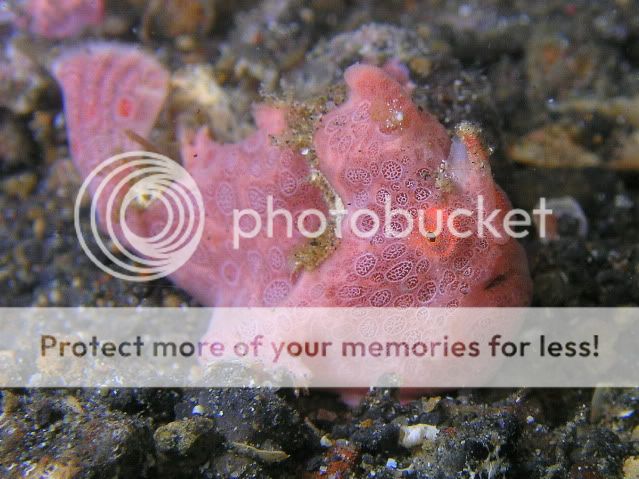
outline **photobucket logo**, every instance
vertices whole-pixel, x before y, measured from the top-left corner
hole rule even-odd
[[[476,209],[457,208],[452,210],[432,208],[411,211],[400,208],[392,208],[390,198],[385,199],[383,217],[371,209],[358,209],[351,212],[344,210],[330,210],[329,213],[335,228],[335,233],[338,238],[343,238],[344,217],[349,216],[347,226],[357,238],[369,239],[381,232],[386,238],[406,238],[416,229],[422,237],[433,241],[444,232],[454,237],[462,239],[475,235],[481,239],[490,236],[494,239],[526,237],[529,233],[528,229],[533,223],[533,215],[540,239],[545,239],[547,234],[546,219],[554,213],[547,206],[546,199],[542,197],[531,215],[528,211],[521,209],[514,209],[507,211],[488,207],[484,196],[478,195]],[[268,238],[274,238],[274,222],[277,217],[281,217],[286,223],[286,238],[292,238],[294,223],[301,236],[311,239],[318,238],[326,232],[329,222],[324,212],[316,209],[308,209],[299,213],[295,223],[291,212],[282,208],[273,210],[273,196],[268,196],[267,200],[266,223],[266,234]],[[233,214],[233,248],[239,249],[241,240],[255,238],[263,229],[262,214],[252,209],[234,209]],[[305,224],[306,219],[313,217],[319,227],[310,231]],[[366,228],[361,228],[361,223],[366,223]],[[246,226],[252,221],[250,228]]]
[[[101,163],[87,176],[80,189],[75,203],[74,220],[77,237],[87,256],[101,269],[111,275],[124,280],[139,282],[151,281],[168,275],[180,268],[194,253],[202,237],[204,226],[204,207],[201,193],[194,180],[182,166],[166,156],[148,151],[133,151],[114,156]],[[127,210],[134,207],[133,218],[139,219],[143,209],[158,201],[163,208],[164,225],[159,232],[152,232],[147,237],[135,233],[127,222]],[[112,264],[106,264],[97,257],[86,242],[81,228],[80,215],[82,197],[90,187],[93,193],[90,210],[90,227],[93,238],[102,253]],[[114,254],[113,249],[104,244],[98,228],[98,211],[100,212],[101,226],[115,246],[129,261],[124,260]]]

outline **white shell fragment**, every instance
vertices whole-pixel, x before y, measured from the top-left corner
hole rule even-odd
[[[403,426],[400,427],[399,436],[399,444],[408,449],[418,446],[427,441],[434,441],[439,433],[439,430],[436,426],[427,424],[415,424],[417,425]]]

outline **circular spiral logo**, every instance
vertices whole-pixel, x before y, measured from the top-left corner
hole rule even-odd
[[[201,193],[195,181],[183,167],[168,157],[150,151],[132,151],[111,157],[94,168],[83,182],[75,202],[74,220],[77,237],[83,249],[93,263],[109,274],[121,279],[138,282],[150,281],[169,275],[185,264],[195,251],[202,237],[204,226],[204,207]],[[90,225],[93,238],[102,253],[112,264],[106,264],[97,258],[86,242],[81,228],[80,217],[82,198],[88,189],[92,194],[90,213]],[[159,210],[164,219],[164,226],[158,227],[152,222],[145,235],[138,235],[127,222],[127,209],[136,209],[130,217],[140,224],[145,212],[153,204],[153,211],[149,216],[157,216]],[[130,261],[124,261],[113,254],[113,248],[107,247],[101,237],[98,226],[98,210],[100,214],[100,225],[114,245]],[[158,209],[156,202],[160,203],[164,211]]]

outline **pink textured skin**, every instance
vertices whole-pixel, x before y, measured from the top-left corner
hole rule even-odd
[[[85,177],[102,162],[116,154],[141,149],[140,145],[131,139],[126,132],[130,131],[144,138],[148,137],[168,94],[169,72],[151,56],[136,48],[114,43],[96,43],[67,50],[52,64],[52,73],[62,87],[69,143],[73,160],[81,175]],[[127,212],[127,220],[131,226],[144,220],[133,212]],[[104,211],[105,204],[98,202],[98,212]],[[95,180],[89,189],[93,194],[95,187]],[[104,197],[108,197],[110,189],[107,185]]]
[[[457,139],[457,153],[449,157],[451,142],[445,130],[433,116],[419,111],[412,102],[406,89],[390,74],[374,66],[354,65],[344,74],[351,92],[348,101],[325,116],[315,136],[315,143],[322,170],[349,208],[349,216],[355,208],[371,209],[384,218],[384,198],[390,194],[392,208],[401,208],[415,213],[420,207],[426,210],[464,208],[475,211],[478,195],[483,195],[488,213],[496,207],[508,212],[510,205],[505,195],[494,182],[486,165],[481,169],[475,168],[462,154],[471,155]],[[466,239],[457,239],[445,231],[433,243],[424,238],[416,228],[405,239],[394,239],[383,236],[383,223],[379,233],[369,240],[356,237],[348,227],[338,250],[316,270],[303,276],[287,303],[293,305],[326,306],[513,306],[528,305],[531,295],[531,285],[525,254],[516,240],[497,240],[488,234],[483,240],[474,235]],[[454,176],[454,189],[446,194],[436,187],[435,180],[439,166],[448,157],[449,172]],[[384,128],[394,111],[402,111],[401,127]],[[477,230],[472,224],[467,224],[465,229]],[[347,214],[342,223],[350,221]]]
[[[71,37],[80,33],[88,27],[98,25],[102,22],[104,15],[104,0],[25,0],[21,8],[23,12],[18,21],[19,25],[38,35],[51,39],[59,39]]]
[[[182,136],[182,161],[199,185],[205,200],[206,220],[204,237],[193,257],[171,277],[175,282],[207,306],[246,306],[522,306],[530,303],[531,283],[523,248],[513,239],[476,238],[458,239],[444,233],[431,242],[415,231],[405,239],[391,239],[379,234],[370,239],[357,238],[347,227],[336,251],[315,270],[293,275],[292,253],[307,241],[296,233],[290,240],[283,237],[284,223],[276,221],[275,238],[267,238],[264,228],[254,240],[243,239],[239,251],[232,248],[232,209],[252,208],[264,214],[266,195],[274,195],[274,206],[297,212],[307,208],[327,209],[319,191],[307,181],[309,170],[304,157],[290,149],[273,146],[268,137],[286,131],[286,112],[264,105],[255,109],[257,132],[237,144],[219,144],[210,139],[206,130]],[[484,195],[488,212],[494,208],[509,209],[508,199],[495,183],[472,138],[451,141],[443,126],[432,116],[418,110],[409,97],[407,72],[397,63],[385,68],[355,64],[344,74],[350,90],[348,101],[324,116],[313,138],[321,170],[348,207],[345,225],[355,209],[367,208],[383,214],[383,199],[389,194],[393,206],[415,211],[460,208],[475,209],[477,195]],[[113,150],[140,149],[121,133],[126,127],[145,137],[157,115],[166,90],[167,74],[153,59],[127,47],[95,46],[63,56],[53,69],[63,88],[73,159],[83,175]],[[154,231],[163,216],[153,205],[134,220],[143,229]],[[438,169],[444,161],[453,184],[447,193],[435,186]],[[134,112],[131,118],[122,118],[116,105],[126,97]],[[463,226],[474,229],[472,220]]]
[[[164,103],[168,90],[169,75],[165,68],[149,55],[136,48],[119,44],[98,43],[68,50],[53,63],[52,71],[64,92],[65,113],[71,153],[81,174],[85,176],[99,163],[115,153],[141,149],[139,145],[126,135],[126,130],[130,130],[142,137],[147,137]]]
[[[308,182],[309,167],[302,156],[288,149],[272,146],[269,136],[281,134],[286,128],[285,113],[272,107],[260,106],[255,109],[254,114],[258,128],[256,132],[237,144],[220,144],[211,140],[206,129],[200,130],[194,138],[184,138],[182,155],[185,167],[195,179],[204,197],[206,214],[205,233],[198,249],[188,263],[173,275],[174,281],[187,290],[204,304],[220,306],[274,306],[282,303],[294,286],[294,271],[291,258],[296,248],[301,247],[306,241],[294,227],[292,237],[287,239],[285,222],[275,219],[272,238],[268,238],[265,225],[255,238],[242,240],[239,249],[234,249],[232,243],[232,209],[252,208],[261,214],[264,226],[267,196],[273,196],[273,209],[285,208],[292,213],[295,220],[302,210],[317,208],[327,213],[320,191]],[[250,220],[244,230],[249,230],[254,223]],[[310,231],[317,227],[308,223]]]

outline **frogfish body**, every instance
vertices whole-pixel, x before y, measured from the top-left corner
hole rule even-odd
[[[204,199],[205,219],[203,238],[192,257],[170,276],[174,282],[207,306],[344,306],[405,307],[524,306],[531,301],[531,282],[523,248],[499,226],[511,204],[493,180],[487,154],[476,128],[463,123],[452,138],[436,118],[416,106],[411,100],[408,73],[397,63],[382,68],[358,63],[345,70],[348,99],[321,116],[315,123],[311,144],[301,150],[280,141],[293,126],[286,107],[262,104],[255,107],[256,132],[238,143],[220,144],[211,139],[207,130],[181,132],[181,162],[197,183]],[[169,72],[148,54],[130,47],[114,44],[94,44],[64,53],[53,66],[53,71],[62,88],[73,160],[83,175],[110,155],[132,148],[131,133],[146,139],[167,96]],[[300,215],[306,215],[302,223],[312,232],[320,225],[317,215],[303,213],[313,209],[329,218],[325,235],[308,239],[295,226],[289,235],[286,219],[275,217],[271,235],[264,226],[255,236],[234,244],[234,213],[246,209],[256,211],[265,226],[269,208],[289,210],[296,225]],[[145,208],[129,211],[123,219],[141,234],[151,234],[165,225],[166,215],[161,205],[152,203]],[[499,234],[479,235],[478,209],[481,204],[488,213],[500,209],[493,222]],[[461,208],[474,214],[455,217],[456,230],[471,233],[459,238],[446,228],[438,232],[438,219],[445,220]],[[385,210],[406,210],[415,224],[407,235],[410,220],[401,214],[386,218]],[[255,218],[243,217],[238,224],[245,232],[254,227]],[[373,212],[382,220],[375,226]]]

